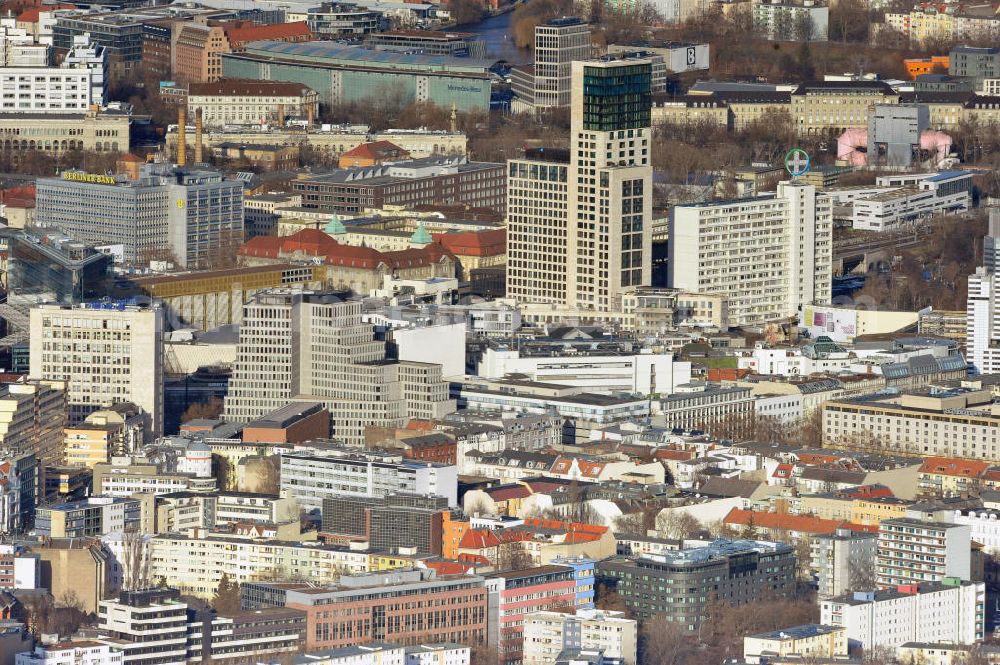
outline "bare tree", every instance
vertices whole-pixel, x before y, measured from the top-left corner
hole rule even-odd
[[[136,528],[130,528],[123,532],[122,541],[122,588],[126,591],[135,591],[149,588],[152,584],[150,570],[148,543],[147,538]]]
[[[854,591],[867,591],[875,589],[877,581],[877,575],[874,556],[862,556],[855,552],[848,559],[848,584],[850,589]]]
[[[668,621],[666,616],[662,614],[649,621],[643,623],[640,635],[640,661],[646,665],[686,665],[698,648],[697,644],[680,624]]]
[[[661,537],[675,539],[688,539],[698,534],[702,528],[701,523],[689,513],[679,509],[668,509],[661,512],[657,519],[656,528]]]

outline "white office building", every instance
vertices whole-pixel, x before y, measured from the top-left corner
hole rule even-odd
[[[588,609],[577,609],[574,613],[547,611],[538,611],[527,614],[524,619],[523,665],[554,665],[563,650],[602,650],[606,658],[612,658],[627,665],[637,665],[637,621],[625,617],[623,612]]]
[[[219,259],[220,252],[235,252],[244,234],[243,185],[239,180],[225,180],[222,173],[204,165],[181,169],[165,162],[141,165],[139,179],[133,180],[122,174],[111,176],[67,170],[60,177],[39,178],[37,182],[37,218],[39,225],[57,227],[75,239],[98,245],[123,245],[123,261],[129,265],[146,265],[153,259],[171,260],[189,269],[212,267]],[[108,147],[111,151],[127,150],[129,145],[113,142]]]
[[[225,404],[226,420],[245,422],[261,417],[298,399],[323,403],[332,415],[332,437],[351,443],[362,444],[368,426],[402,426],[408,418],[439,419],[455,410],[455,402],[448,398],[448,383],[442,380],[441,364],[387,360],[385,342],[373,338],[372,325],[362,322],[361,301],[343,301],[337,294],[275,289],[259,292],[245,305],[236,361]]]
[[[670,394],[678,387],[691,381],[691,366],[689,362],[675,362],[672,354],[638,351],[631,353],[566,355],[555,352],[535,355],[516,348],[490,348],[486,349],[478,366],[477,374],[487,379],[500,379],[513,374],[527,375],[532,381],[573,386],[596,392],[619,392],[649,394]]]
[[[558,17],[535,26],[534,53],[534,65],[523,68],[517,68],[511,72],[513,90],[515,94],[512,107],[515,112],[530,111],[539,109],[570,106],[571,100],[572,62],[590,59],[592,50],[591,29],[587,23],[576,17]]]
[[[821,624],[846,627],[851,648],[860,647],[866,650],[882,646],[895,647],[908,642],[935,642],[969,644],[983,638],[984,626],[985,585],[981,582],[961,582],[951,579],[943,583],[934,583],[874,591],[861,592],[821,601]]]
[[[35,647],[34,651],[15,654],[15,665],[122,665],[124,656],[123,652],[116,647],[98,642],[86,640],[65,641],[48,645],[43,644]]]
[[[280,483],[282,496],[293,497],[298,500],[300,506],[308,510],[322,509],[323,498],[341,496],[357,496],[380,497],[397,492],[446,496],[449,506],[457,506],[457,468],[453,465],[404,460],[401,455],[391,452],[344,447],[338,448],[328,447],[321,451],[283,454],[281,458]]]
[[[71,423],[81,423],[91,412],[125,402],[131,402],[150,415],[151,428],[148,434],[154,437],[163,433],[163,343],[164,311],[158,306],[139,306],[120,303],[101,303],[88,306],[40,305],[30,310],[30,378],[65,381]]]
[[[781,182],[775,196],[677,206],[670,227],[670,277],[672,288],[727,295],[729,304],[729,320],[732,325],[750,325],[794,316],[801,305],[829,303],[831,298],[832,224],[832,207],[828,198],[812,186],[793,182]]]
[[[911,184],[857,199],[853,201],[852,224],[855,229],[878,231],[896,231],[902,226],[940,214],[963,212],[970,208],[972,201],[972,172],[962,171],[949,171],[935,174],[921,174],[922,178]]]
[[[8,36],[4,41],[5,66],[0,69],[0,110],[4,113],[83,113],[93,105],[107,105],[107,81],[108,57],[104,46],[90,43],[90,34],[73,37],[73,45],[59,67],[49,67],[48,46],[34,44],[30,35],[25,42],[21,37]]]

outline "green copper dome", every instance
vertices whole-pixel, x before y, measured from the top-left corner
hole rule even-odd
[[[420,222],[417,228],[410,238],[410,245],[429,245],[434,241],[425,228],[422,222]]]
[[[340,220],[338,214],[333,213],[328,223],[325,228],[325,233],[332,236],[346,234],[346,228]]]

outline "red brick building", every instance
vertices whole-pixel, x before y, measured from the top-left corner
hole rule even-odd
[[[405,645],[447,642],[470,644],[487,640],[487,591],[484,577],[472,575],[439,576],[431,569],[415,569],[343,576],[337,585],[325,587],[302,587],[282,590],[271,598],[283,596],[285,606],[304,610],[307,615],[306,650],[335,648],[383,641]],[[255,588],[244,591],[264,597],[268,595],[267,583],[250,583]]]
[[[330,413],[320,402],[293,402],[247,424],[243,431],[243,441],[249,443],[299,443],[315,439],[327,438],[330,434]]]

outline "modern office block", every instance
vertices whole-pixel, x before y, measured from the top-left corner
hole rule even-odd
[[[70,424],[79,423],[93,411],[124,402],[132,402],[151,416],[151,431],[146,434],[154,438],[162,432],[163,406],[163,311],[157,306],[146,307],[119,303],[103,303],[89,306],[40,305],[31,309],[30,316],[31,346],[30,377],[40,379],[65,381],[70,412]]]

